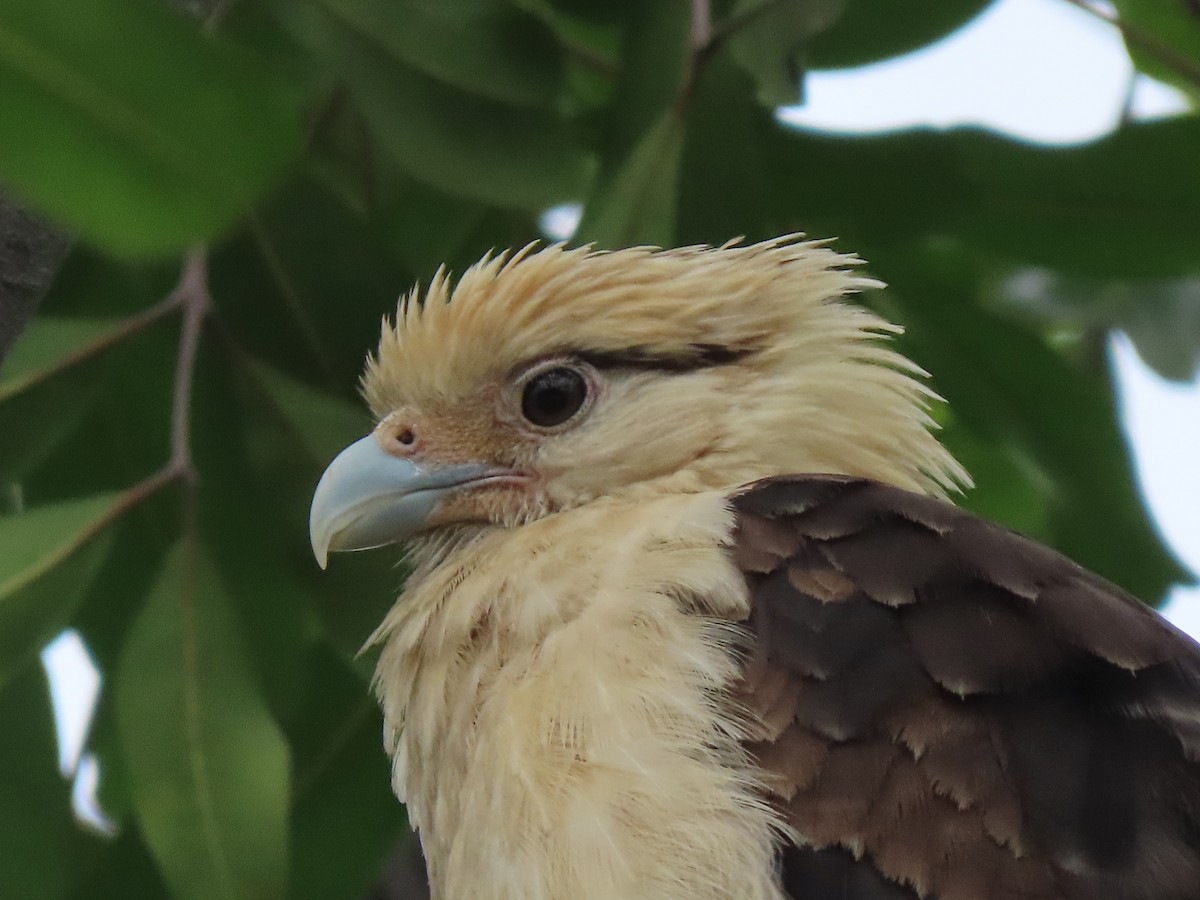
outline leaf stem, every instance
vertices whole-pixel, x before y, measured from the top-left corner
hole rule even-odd
[[[184,311],[172,395],[171,440],[171,453],[167,468],[189,484],[195,482],[196,474],[191,454],[190,433],[191,400],[197,352],[204,321],[212,305],[207,283],[207,262],[204,248],[197,248],[189,253],[185,260],[179,283],[171,295]]]
[[[1065,0],[1065,1],[1115,27],[1121,32],[1127,44],[1144,52],[1200,88],[1200,59],[1196,59],[1167,42],[1152,32],[1132,23],[1128,22],[1085,0]]]
[[[710,42],[712,35],[711,0],[691,0],[692,13],[691,18],[691,42],[694,49],[702,48]]]
[[[68,369],[87,361],[143,331],[180,308],[179,299],[172,295],[159,302],[123,320],[116,328],[99,336],[56,361],[46,368],[35,372],[19,382],[18,386],[6,391],[6,396],[28,389]]]

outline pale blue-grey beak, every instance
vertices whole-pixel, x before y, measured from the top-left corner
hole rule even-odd
[[[488,476],[488,468],[478,463],[429,468],[386,453],[371,434],[345,448],[325,470],[315,490],[310,511],[310,541],[318,564],[325,569],[329,552],[372,549],[402,540],[419,531],[442,496],[455,488]]]

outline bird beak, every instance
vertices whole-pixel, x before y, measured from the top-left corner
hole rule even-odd
[[[345,448],[325,470],[315,490],[310,511],[310,541],[318,564],[325,569],[329,552],[372,549],[402,540],[419,532],[441,498],[447,493],[496,473],[483,465],[472,463],[440,467],[426,466],[386,453],[372,434]]]

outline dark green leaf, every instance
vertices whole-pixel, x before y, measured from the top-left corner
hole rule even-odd
[[[848,0],[844,13],[831,28],[820,33],[809,45],[807,56],[808,69],[819,69],[853,67],[916,50],[956,30],[992,4],[993,0],[925,0],[919,4],[904,0]]]
[[[1138,31],[1141,40],[1127,36],[1125,42],[1138,70],[1187,91],[1194,100],[1200,99],[1200,8],[1191,0],[1113,0],[1120,19]]]
[[[132,626],[115,680],[119,728],[129,766],[136,813],[143,833],[174,896],[180,900],[284,897],[287,865],[288,748],[258,692],[239,629],[222,586],[200,548],[186,539],[170,554],[141,614]]]
[[[0,691],[0,770],[4,773],[0,780],[0,896],[7,898],[33,898],[51,900],[66,896],[82,862],[83,833],[74,821],[70,806],[70,783],[58,772],[55,731],[46,679],[36,661],[26,666],[20,675]]]
[[[779,230],[802,230],[820,236],[835,235],[870,260],[894,247],[906,253],[909,241],[919,238],[964,242],[1003,259],[1044,265],[1092,276],[1147,277],[1196,273],[1200,266],[1193,229],[1200,216],[1200,171],[1195,150],[1200,144],[1200,117],[1127,126],[1103,140],[1071,150],[1032,146],[974,129],[946,131],[916,130],[869,139],[828,136],[779,129],[771,134],[765,152],[778,187],[775,221]]]
[[[96,535],[119,512],[120,495],[107,494],[55,504],[0,517],[0,640],[0,685],[31,661],[45,644],[67,624],[103,559],[107,542]]]
[[[696,83],[688,111],[679,190],[677,242],[684,244],[705,243],[716,246],[740,235],[752,241],[776,236],[770,225],[771,185],[763,151],[764,137],[777,126],[754,105],[752,79],[722,54],[709,64]]]
[[[64,377],[53,378],[0,403],[0,491],[10,494],[14,491],[21,492],[21,481],[33,470],[43,463],[84,420],[90,411],[98,387],[91,373],[74,372]],[[0,512],[15,505],[8,496],[0,496]]]
[[[914,251],[906,265],[878,269],[903,302],[906,350],[933,375],[933,386],[947,398],[956,418],[1022,464],[1044,500],[1049,541],[1076,561],[1118,583],[1147,602],[1158,603],[1169,586],[1186,576],[1152,529],[1131,477],[1131,465],[1118,422],[1110,385],[1103,377],[1089,376],[1049,349],[1035,333],[969,302],[972,277],[952,260]]]
[[[383,38],[360,21],[342,17],[314,0],[285,8],[286,20],[302,42],[325,60],[350,87],[354,97],[386,152],[411,175],[450,193],[478,199],[498,205],[538,210],[548,205],[578,196],[588,180],[590,162],[586,153],[576,145],[566,124],[553,112],[516,107],[451,87],[418,71]]]
[[[672,110],[661,116],[634,147],[628,158],[609,183],[600,184],[586,206],[576,240],[593,242],[603,248],[615,248],[637,244],[669,245],[674,241],[677,182],[684,135],[684,126]]]
[[[731,55],[754,79],[757,86],[756,95],[759,103],[770,108],[801,102],[800,84],[805,66],[805,47],[815,36],[831,28],[842,15],[848,0],[747,0],[736,7],[732,15],[735,19],[745,17],[745,22],[728,41]]]
[[[66,367],[119,334],[122,323],[109,320],[39,317],[30,323],[5,360],[0,372],[0,402],[26,390]]]
[[[351,441],[367,432],[372,424],[364,408],[318,391],[273,369],[264,363],[252,362],[251,368],[259,383],[291,426],[305,450],[314,458],[323,462],[330,460]]]
[[[100,245],[120,253],[162,253],[212,235],[237,217],[281,170],[298,146],[299,124],[292,90],[262,71],[254,61],[211,38],[163,4],[136,0],[98,0],[83,5],[7,0],[0,8],[0,119],[11,139],[0,141],[0,176],[26,197]]]
[[[294,895],[302,900],[322,900],[335,896],[360,897],[381,872],[386,855],[400,837],[410,835],[403,809],[390,791],[390,762],[382,746],[382,719],[368,684],[327,648],[319,648],[312,661],[311,694],[305,705],[307,713],[288,734],[296,750],[296,798],[293,822],[294,848]]]
[[[111,843],[104,847],[105,853],[97,863],[80,876],[74,890],[70,895],[70,900],[97,900],[101,898],[127,898],[139,900],[167,900],[169,895],[157,871],[147,848],[136,828],[131,826],[125,829]]]
[[[426,0],[315,0],[328,15],[348,30],[369,36],[372,43],[405,65],[432,78],[468,92],[518,106],[552,107],[560,90],[563,72],[559,49],[550,33],[536,20],[498,4],[437,3]]]
[[[1200,369],[1200,277],[1135,281],[1066,278],[1045,270],[1023,270],[1001,282],[998,300],[1008,307],[1031,315],[1040,321],[1060,327],[1066,325],[1077,331],[1085,329],[1121,329],[1129,335],[1142,358],[1163,377],[1180,381],[1190,381]]]

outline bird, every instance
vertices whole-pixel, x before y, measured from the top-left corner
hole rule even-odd
[[[370,641],[379,651],[375,681],[395,790],[421,840],[433,897],[449,900],[1193,900],[1200,897],[1200,647],[1131,595],[1047,547],[954,505],[971,478],[938,440],[929,376],[893,347],[898,331],[856,296],[883,286],[828,242],[791,235],[755,244],[603,250],[552,243],[487,256],[455,278],[444,269],[402,299],[367,361],[361,387],[377,426],[335,458],[317,483],[310,514],[311,545],[322,568],[330,553],[402,544],[411,574]]]

